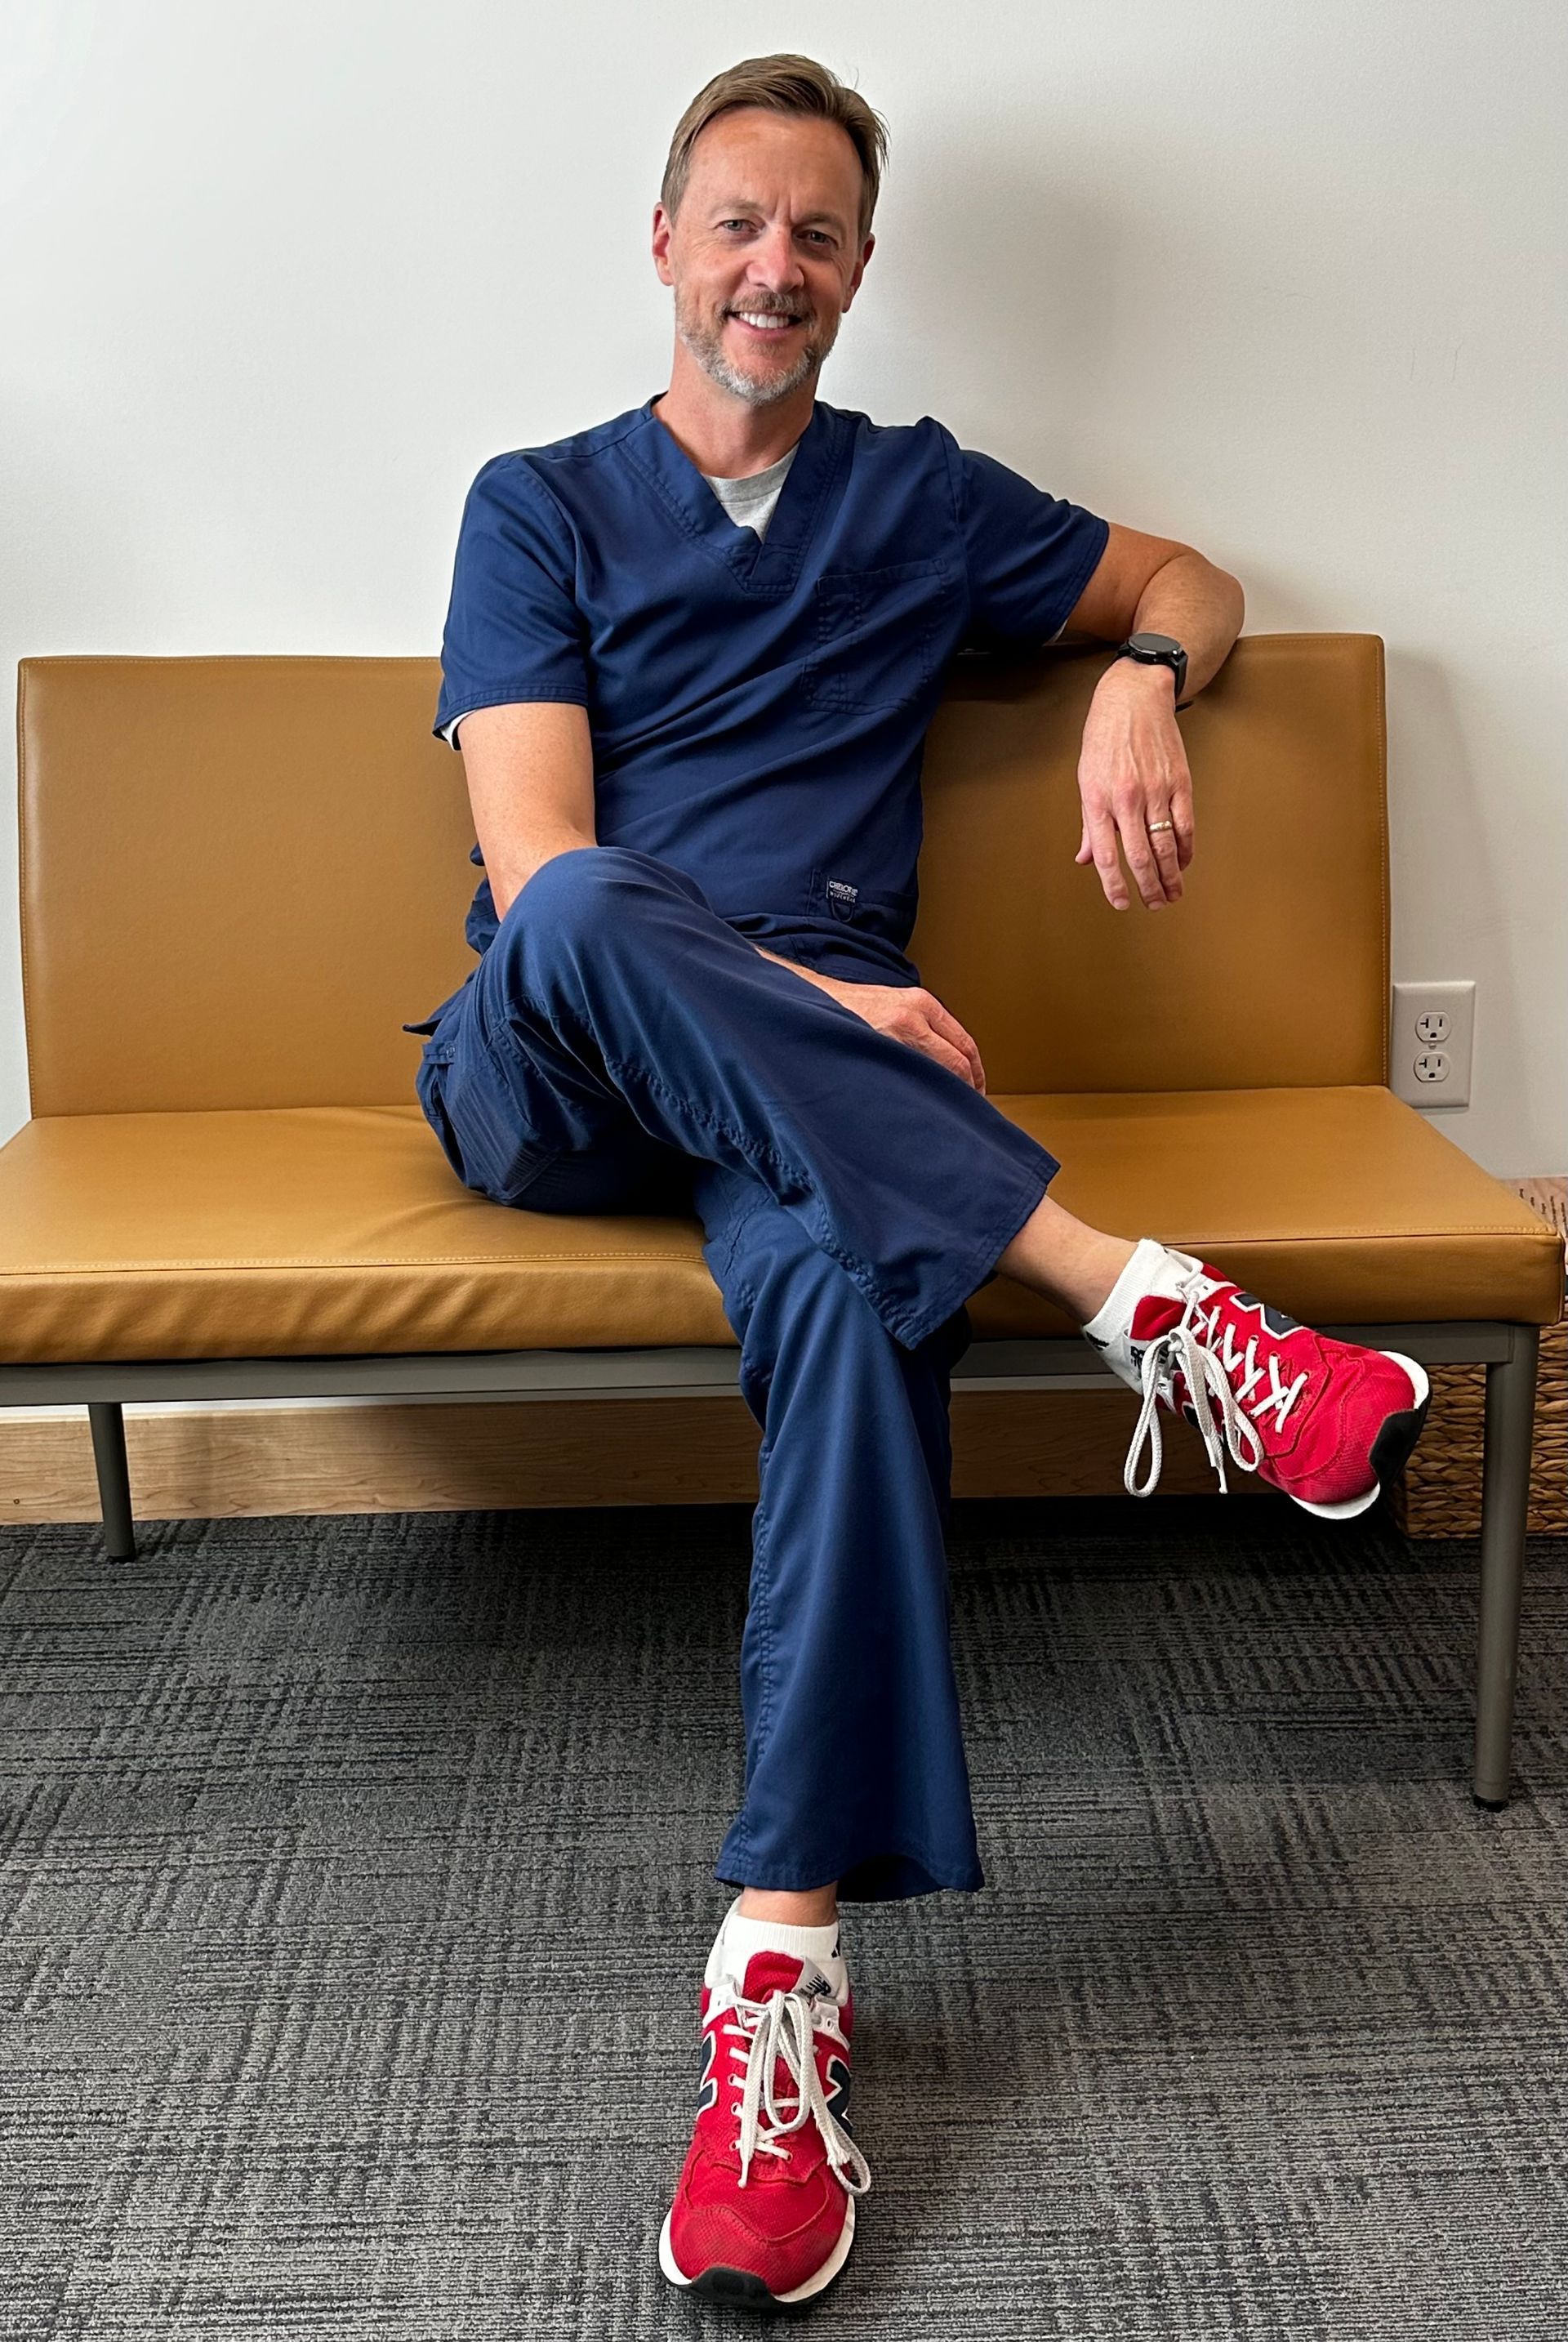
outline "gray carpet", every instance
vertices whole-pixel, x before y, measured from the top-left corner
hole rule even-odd
[[[674,2296],[656,2273],[654,2243],[692,2117],[699,1966],[728,1896],[708,1875],[740,1786],[736,1665],[748,1560],[745,1508],[150,1524],[138,1562],[114,1567],[78,1527],[1,1530],[0,2329],[11,2342],[180,2337],[594,2342],[768,2330]],[[858,1994],[856,2128],[874,2174],[849,2270],[810,2320],[823,2337],[1405,2342],[1561,2342],[1568,2328],[1568,1547],[1533,1552],[1513,1807],[1493,1817],[1467,1796],[1474,1549],[1404,1544],[1377,1520],[1336,1532],[1282,1506],[960,1506],[952,1539],[955,1636],[987,1889],[849,1912],[845,1933]]]

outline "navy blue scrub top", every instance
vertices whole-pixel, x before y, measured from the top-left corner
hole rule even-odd
[[[596,839],[665,859],[696,881],[717,913],[750,938],[823,972],[882,981],[918,980],[904,951],[916,916],[922,748],[952,656],[963,647],[1039,646],[1059,634],[1106,546],[1107,523],[981,454],[964,451],[937,421],[883,427],[817,401],[764,538],[732,520],[649,402],[610,422],[545,447],[503,454],[483,466],[465,502],[443,647],[443,683],[434,730],[478,707],[522,701],[569,701],[587,708],[594,747]],[[487,877],[466,918],[467,941],[483,954],[498,929]]]

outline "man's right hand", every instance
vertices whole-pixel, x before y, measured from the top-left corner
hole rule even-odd
[[[932,992],[919,986],[887,986],[834,978],[816,972],[798,969],[821,988],[874,1027],[936,1059],[984,1095],[987,1084],[976,1043]]]

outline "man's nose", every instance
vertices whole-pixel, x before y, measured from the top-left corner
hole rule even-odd
[[[753,247],[749,273],[757,285],[774,292],[794,291],[805,283],[805,275],[789,227],[781,224],[769,229]]]

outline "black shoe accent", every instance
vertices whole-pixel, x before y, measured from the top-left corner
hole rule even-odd
[[[1381,1486],[1385,1487],[1410,1456],[1421,1435],[1430,1407],[1430,1392],[1418,1406],[1393,1414],[1385,1420],[1373,1446],[1371,1460]]]
[[[752,2273],[717,2265],[707,2269],[686,2288],[693,2296],[729,2306],[786,2317],[804,2314],[815,2307],[837,2285],[842,2269],[820,2291],[802,2302],[784,2302],[773,2295],[762,2278]]]

